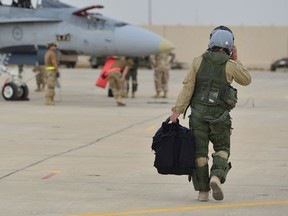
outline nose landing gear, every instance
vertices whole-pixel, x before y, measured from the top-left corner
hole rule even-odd
[[[28,95],[29,95],[29,91],[28,87],[24,81],[23,83],[22,77],[18,74],[20,73],[14,73],[14,74],[10,71],[8,69],[6,65],[7,59],[8,57],[9,59],[9,55],[5,54],[0,54],[0,68],[4,74],[5,72],[9,77],[4,84],[2,88],[2,95],[4,99],[9,101],[18,100],[29,100]]]
[[[18,85],[15,83],[11,81],[6,83],[5,83],[3,87],[2,88],[2,95],[5,100],[30,100],[28,99],[29,91],[28,86],[25,84]]]

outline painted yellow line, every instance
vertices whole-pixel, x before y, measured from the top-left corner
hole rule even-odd
[[[204,206],[194,206],[182,207],[170,208],[141,210],[122,212],[100,213],[98,214],[87,214],[69,215],[72,216],[106,216],[125,215],[134,215],[138,214],[155,213],[171,212],[180,211],[196,210],[205,209],[213,209],[222,208],[241,207],[259,206],[266,205],[279,205],[288,204],[288,200],[284,200],[286,201],[280,201],[262,202],[258,202],[229,204],[210,205]]]
[[[150,131],[154,130],[157,126],[155,123],[154,125],[152,125],[148,128],[146,128],[146,131]]]

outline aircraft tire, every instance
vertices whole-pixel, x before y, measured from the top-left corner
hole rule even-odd
[[[90,66],[94,69],[97,69],[98,67],[98,65],[92,65]]]
[[[24,84],[20,86],[18,90],[18,99],[21,100],[28,100],[29,90],[26,84]]]
[[[15,83],[11,82],[9,82],[5,84],[2,89],[2,95],[5,100],[16,100],[18,97],[18,87]]]

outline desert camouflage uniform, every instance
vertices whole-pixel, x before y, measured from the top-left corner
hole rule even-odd
[[[55,103],[54,104],[55,89],[57,76],[58,70],[58,64],[57,57],[55,51],[49,49],[46,53],[44,58],[46,71],[47,75],[47,82],[46,101],[46,105],[54,105]]]
[[[36,66],[33,68],[33,72],[38,72],[35,77],[36,79],[37,89],[34,91],[43,91],[45,90],[46,80],[46,73],[45,66]]]
[[[119,106],[125,106],[125,104],[123,101],[123,88],[127,89],[126,88],[125,81],[124,83],[121,79],[125,70],[126,67],[131,67],[133,63],[131,60],[119,59],[117,59],[115,63],[113,63],[109,70],[108,76],[109,80],[109,86],[112,91],[114,98],[115,98],[118,105]]]
[[[174,59],[174,54],[170,52],[164,52],[151,57],[151,62],[153,66],[154,70],[154,78],[156,94],[154,97],[156,98],[160,97],[160,94],[163,90],[164,94],[163,97],[165,98],[167,97],[168,87],[169,75],[169,71],[171,67],[171,64]]]

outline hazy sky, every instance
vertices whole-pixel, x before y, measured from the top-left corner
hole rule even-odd
[[[105,8],[97,11],[100,12],[104,15],[133,24],[144,25],[151,23],[155,25],[221,25],[254,25],[269,26],[273,25],[280,26],[288,26],[288,0],[215,0],[60,0],[63,2],[78,7],[83,7],[98,4],[102,4]],[[13,0],[2,0],[2,2],[10,3]],[[38,0],[31,0],[34,4]]]

